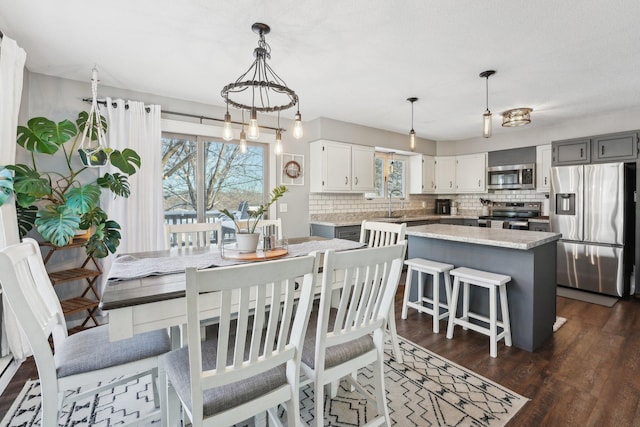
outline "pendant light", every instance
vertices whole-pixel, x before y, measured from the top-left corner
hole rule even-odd
[[[231,141],[233,138],[233,130],[231,124],[231,117],[228,108],[228,101],[226,104],[227,108],[226,113],[224,117],[224,123],[223,127],[222,136],[225,141]]]
[[[409,133],[410,141],[410,147],[411,151],[415,151],[415,131],[413,127],[414,119],[414,109],[413,107],[414,103],[419,99],[416,97],[411,97],[406,99],[411,103],[411,129]]]
[[[486,79],[486,109],[483,115],[483,137],[487,138],[491,137],[492,133],[492,115],[488,107],[488,81],[489,77],[495,74],[497,72],[494,70],[486,70],[488,71],[480,72],[479,76]]]
[[[246,142],[247,137],[246,133],[244,129],[244,110],[242,110],[242,126],[240,134],[240,151],[242,154],[246,154],[247,150],[247,140]]]
[[[276,143],[274,151],[276,155],[278,155],[282,154],[283,149],[282,148],[282,136],[279,121],[280,117],[280,113],[278,110],[278,126],[276,132]]]
[[[251,30],[258,35],[258,45],[253,51],[254,60],[250,67],[233,82],[224,86],[220,94],[224,100],[233,107],[250,112],[250,119],[246,136],[253,141],[259,138],[259,128],[257,113],[269,113],[288,109],[297,105],[298,107],[295,117],[293,136],[298,139],[302,137],[302,124],[299,109],[299,98],[295,91],[287,86],[285,82],[271,67],[268,62],[271,58],[271,47],[266,41],[265,36],[270,33],[271,29],[267,24],[257,22],[252,25]]]
[[[295,115],[293,132],[292,132],[294,139],[298,139],[302,138],[303,134],[303,129],[301,119],[301,115],[299,109],[299,101],[298,103],[298,109]]]

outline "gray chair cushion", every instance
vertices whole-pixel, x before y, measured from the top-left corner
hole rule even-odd
[[[59,348],[55,348],[54,360],[59,378],[124,364],[134,361],[160,355],[171,350],[169,337],[165,329],[136,335],[128,339],[111,342],[109,338],[109,325],[101,325],[69,336]]]
[[[259,375],[236,382],[204,391],[203,398],[203,415],[208,417],[248,402],[264,395],[288,383],[287,382],[285,365],[281,365]],[[192,410],[188,347],[184,347],[163,355],[164,359],[166,374],[178,395],[188,409]],[[217,340],[207,340],[202,343],[202,354],[203,366],[205,370],[216,368]],[[229,360],[233,353],[229,352]]]
[[[371,335],[366,335],[361,338],[327,348],[325,356],[325,369],[333,367],[366,353],[375,348]],[[314,369],[315,367],[315,348],[318,308],[316,304],[311,314],[305,338],[301,359],[304,364]],[[329,332],[333,331],[333,326],[337,312],[335,308],[330,308]]]

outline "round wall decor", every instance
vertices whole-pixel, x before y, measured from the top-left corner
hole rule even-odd
[[[298,178],[301,174],[301,168],[300,164],[296,161],[294,160],[290,160],[292,161],[287,162],[284,167],[284,172],[288,177],[293,179]]]

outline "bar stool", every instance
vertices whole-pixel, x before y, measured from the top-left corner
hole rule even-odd
[[[506,285],[512,278],[509,276],[463,267],[451,270],[450,274],[454,279],[452,297],[449,312],[449,320],[446,337],[452,339],[455,325],[461,325],[465,329],[471,329],[486,335],[490,336],[490,357],[497,357],[497,341],[504,339],[505,345],[512,346]],[[469,310],[469,295],[470,285],[478,286],[489,289],[489,318]],[[457,317],[457,304],[461,281],[464,285],[463,290],[463,308],[461,317]],[[502,316],[502,321],[497,321],[497,300],[496,289],[498,289]],[[471,318],[486,323],[488,327],[469,322]],[[497,331],[498,327],[502,328],[502,332],[498,335]]]
[[[403,305],[401,318],[406,320],[407,316],[408,307],[410,307],[433,316],[433,333],[439,333],[439,320],[449,317],[449,308],[451,301],[451,284],[449,271],[453,269],[454,265],[418,258],[413,258],[405,261],[405,263],[408,267],[406,279]],[[414,301],[409,301],[412,279],[412,272],[415,270],[418,274],[418,298]],[[423,280],[424,274],[428,274],[432,276],[432,298],[428,298],[423,295],[424,291],[424,284]],[[443,273],[447,304],[440,302],[440,274]],[[431,304],[424,307],[423,303]],[[442,314],[439,309],[443,309]]]

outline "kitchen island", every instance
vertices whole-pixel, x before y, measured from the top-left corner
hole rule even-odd
[[[407,228],[409,258],[422,258],[452,264],[456,267],[467,267],[511,276],[512,280],[507,286],[513,346],[529,351],[535,351],[552,335],[556,312],[556,244],[562,234],[556,233],[470,227],[442,224],[432,224]],[[471,286],[470,309],[488,316],[488,293]],[[415,282],[411,289],[411,300],[418,298]],[[446,295],[442,289],[440,295]]]

